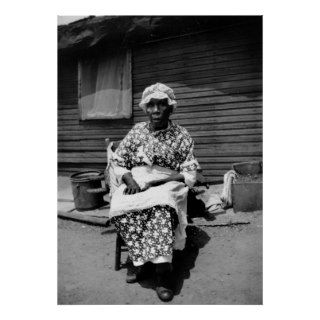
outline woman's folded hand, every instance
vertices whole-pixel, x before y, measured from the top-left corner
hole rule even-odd
[[[124,191],[124,194],[129,195],[134,194],[140,192],[141,192],[141,190],[138,184],[133,178],[131,174],[132,173],[128,173],[124,175],[123,175],[122,179],[125,183],[127,185]]]

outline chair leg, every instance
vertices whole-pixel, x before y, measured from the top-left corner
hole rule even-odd
[[[115,259],[115,269],[116,271],[120,270],[121,260],[121,244],[122,240],[120,235],[117,232],[116,242]]]

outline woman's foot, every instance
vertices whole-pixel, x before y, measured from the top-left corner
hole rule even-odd
[[[126,282],[129,283],[134,283],[140,280],[141,280],[142,276],[142,266],[140,266],[136,267],[131,264],[132,265],[129,265],[127,269]]]
[[[167,302],[172,300],[174,295],[172,290],[171,287],[172,287],[171,280],[171,268],[172,270],[171,264],[167,263],[156,264],[156,278],[157,282],[156,291],[158,296],[161,301]]]
[[[171,301],[173,298],[173,291],[169,288],[167,288],[163,286],[157,286],[156,289],[157,294],[160,300],[164,301],[165,302]]]
[[[130,261],[128,264],[126,280],[127,283],[134,283],[145,279],[151,276],[154,271],[153,266],[150,262],[145,263],[144,265],[138,266],[137,267],[133,265],[134,264]]]

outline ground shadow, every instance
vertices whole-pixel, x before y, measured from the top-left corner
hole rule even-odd
[[[188,226],[186,230],[187,236],[186,246],[185,246],[184,250],[178,250],[174,251],[172,265],[173,265],[172,282],[174,294],[179,295],[183,286],[184,280],[190,278],[190,270],[194,268],[197,257],[201,248],[202,248],[209,242],[210,238],[206,232],[195,226]],[[148,277],[144,280],[138,282],[142,287],[155,290],[156,288],[156,283],[154,277],[154,268],[151,263],[147,268],[146,272]]]
[[[201,248],[202,248],[209,242],[210,238],[206,232],[199,228],[195,226],[188,226],[186,230],[187,234],[187,239],[185,249],[181,251],[175,251],[173,257],[173,287],[175,295],[179,295],[183,286],[184,280],[190,278],[190,270],[194,268],[197,257]]]

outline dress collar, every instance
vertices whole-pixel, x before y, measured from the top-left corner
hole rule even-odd
[[[171,129],[173,125],[172,121],[170,120],[169,119],[167,128],[159,130],[154,130],[152,126],[151,127],[151,123],[150,120],[147,124],[147,126],[150,132],[156,134],[161,132],[165,132]]]

